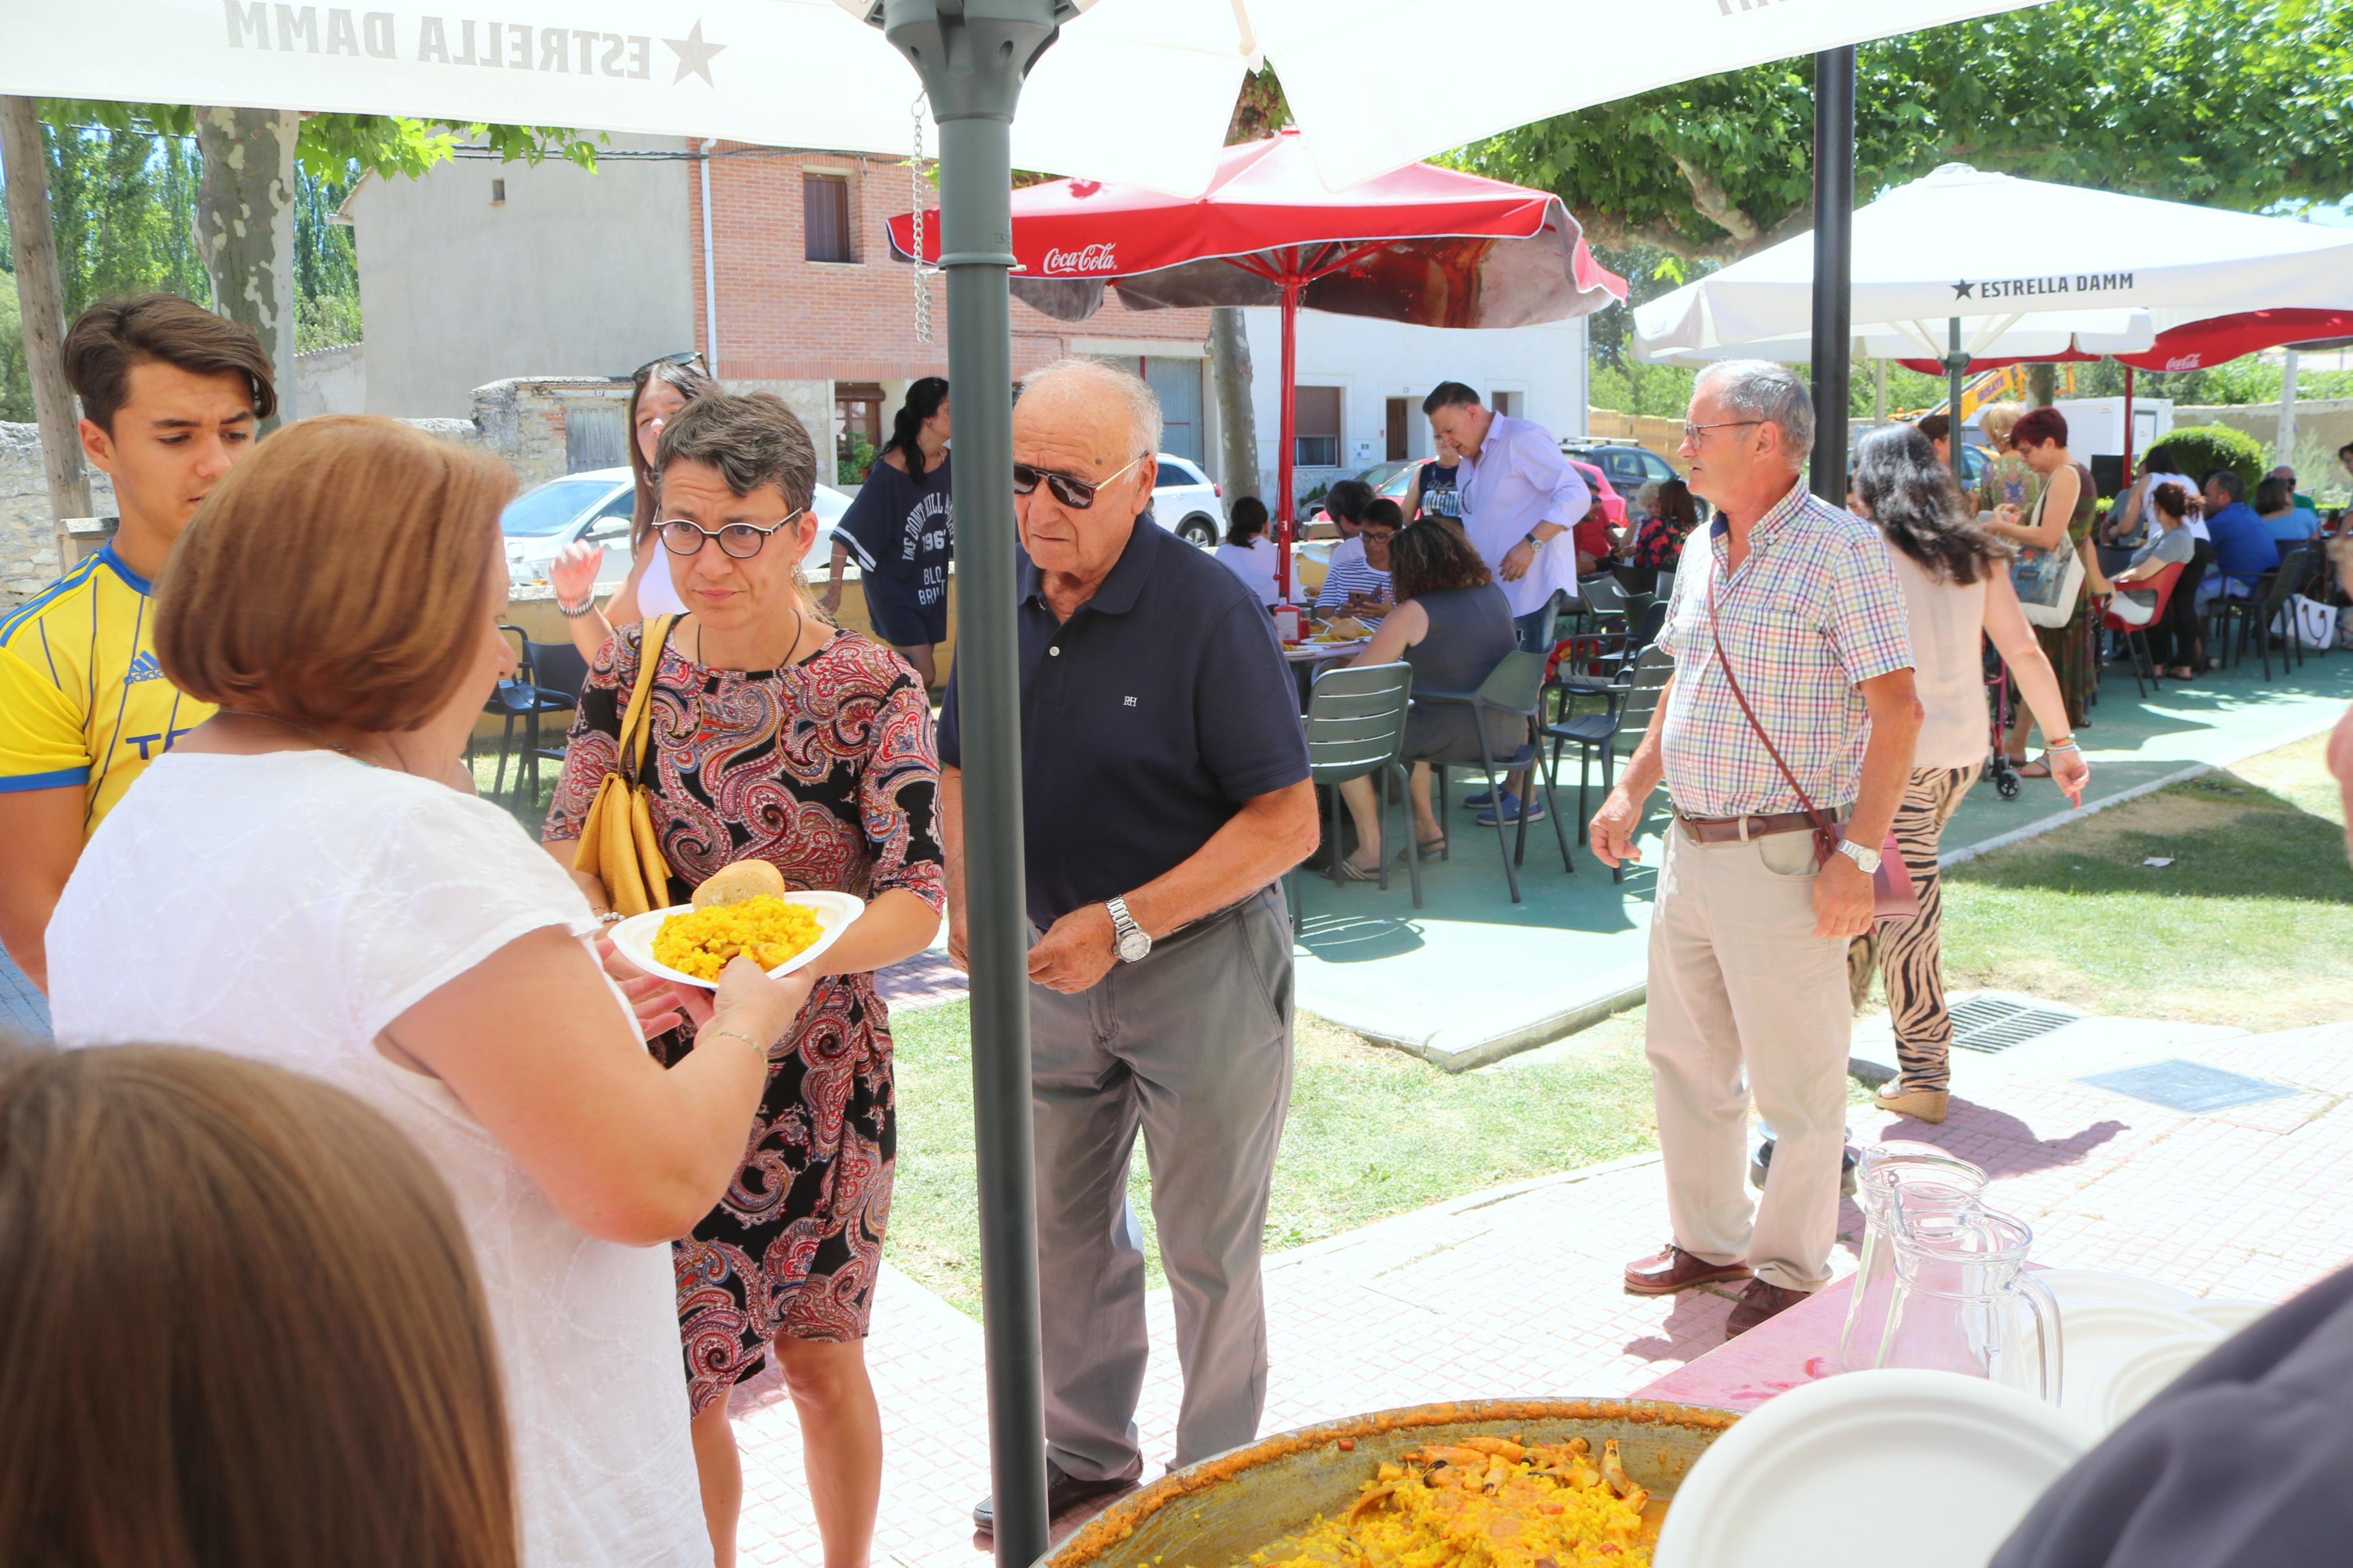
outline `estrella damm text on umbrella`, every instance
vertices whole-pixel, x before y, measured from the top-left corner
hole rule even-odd
[[[1973,299],[1984,300],[2063,294],[2084,294],[2133,289],[2136,275],[2128,271],[2094,274],[2055,275],[2033,278],[1957,280],[1952,285],[1957,300]]]
[[[421,63],[650,80],[653,37],[439,16],[269,3],[265,0],[223,0],[227,43],[230,47],[387,59],[410,58]],[[710,62],[728,46],[705,42],[698,19],[684,38],[661,38],[676,58],[672,86],[696,76],[714,86]]]

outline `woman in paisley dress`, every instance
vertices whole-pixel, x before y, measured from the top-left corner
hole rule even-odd
[[[866,910],[824,955],[811,999],[772,1054],[766,1089],[740,1173],[719,1205],[675,1250],[678,1300],[704,1505],[720,1568],[732,1564],[743,1481],[727,1412],[729,1392],[773,1355],[801,1416],[804,1451],[828,1568],[863,1568],[871,1542],[881,1479],[880,1419],[862,1357],[891,1194],[896,1126],[888,1022],[871,972],[921,952],[934,937],[944,905],[934,738],[923,685],[899,657],[818,616],[799,569],[814,541],[815,447],[781,400],[756,395],[699,398],[665,430],[659,451],[663,517],[656,526],[690,611],[621,629],[593,665],[545,831],[547,848],[568,867],[599,781],[617,766],[619,722],[649,643],[657,660],[644,780],[670,879],[670,903],[730,862],[756,857],[776,865],[790,889],[842,890],[868,900]],[[655,1044],[672,1061],[695,1047],[684,1021]],[[576,871],[594,908],[610,908],[602,882]]]

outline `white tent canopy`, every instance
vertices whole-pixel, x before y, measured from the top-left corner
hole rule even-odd
[[[2353,231],[2004,176],[1954,163],[1889,193],[1854,214],[1852,319],[1858,354],[1880,358],[1943,357],[1948,351],[1948,321],[1961,321],[1963,350],[1975,358],[2033,358],[2067,350],[2119,354],[2147,350],[2156,333],[2221,314],[2271,309],[2353,309]],[[1646,362],[1694,363],[1747,354],[1797,363],[1808,358],[1813,266],[1812,236],[1794,237],[1636,310],[1636,355]]]
[[[513,0],[490,10],[398,0],[381,9],[240,0],[83,0],[10,6],[0,50],[0,94],[412,115],[892,153],[911,148],[913,76],[865,16],[881,0]],[[1015,165],[1194,195],[1207,187],[1245,70],[1274,63],[1296,120],[1313,139],[1320,174],[1335,190],[1505,129],[1675,81],[2037,3],[2031,0],[1810,0],[1799,6],[1743,0],[1077,0],[1082,11],[1033,70],[1011,131]],[[1394,90],[1400,61],[1411,60],[1413,81],[1453,84],[1446,90]]]

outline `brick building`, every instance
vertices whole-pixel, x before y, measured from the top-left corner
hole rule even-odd
[[[913,205],[909,166],[899,159],[718,144],[708,152],[671,140],[618,137],[595,174],[553,161],[535,167],[463,156],[418,180],[363,180],[342,213],[355,230],[367,339],[364,353],[367,408],[399,416],[469,414],[473,387],[515,376],[624,375],[649,358],[691,346],[702,350],[724,383],[783,395],[815,431],[830,429],[845,456],[857,437],[878,443],[910,380],[947,372],[945,281],[931,278],[932,342],[917,341],[914,268],[892,256],[883,223]],[[1083,323],[1060,322],[1014,300],[1011,315],[1015,374],[1069,353],[1128,360],[1159,389],[1169,412],[1168,450],[1215,462],[1206,361],[1208,311],[1125,310],[1113,290],[1103,310]]]

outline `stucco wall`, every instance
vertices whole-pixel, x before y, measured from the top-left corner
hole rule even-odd
[[[296,356],[292,408],[297,418],[326,414],[358,414],[367,412],[364,345],[352,343],[306,352]]]
[[[693,345],[695,335],[689,271],[693,260],[686,198],[690,162],[606,159],[594,174],[554,159],[538,165],[461,157],[415,181],[368,176],[343,206],[355,236],[367,346],[367,409],[396,416],[467,415],[474,388],[502,378],[559,374],[625,374],[650,358]],[[615,135],[614,150],[683,151],[681,140]],[[503,182],[504,202],[493,205],[493,182]]]

